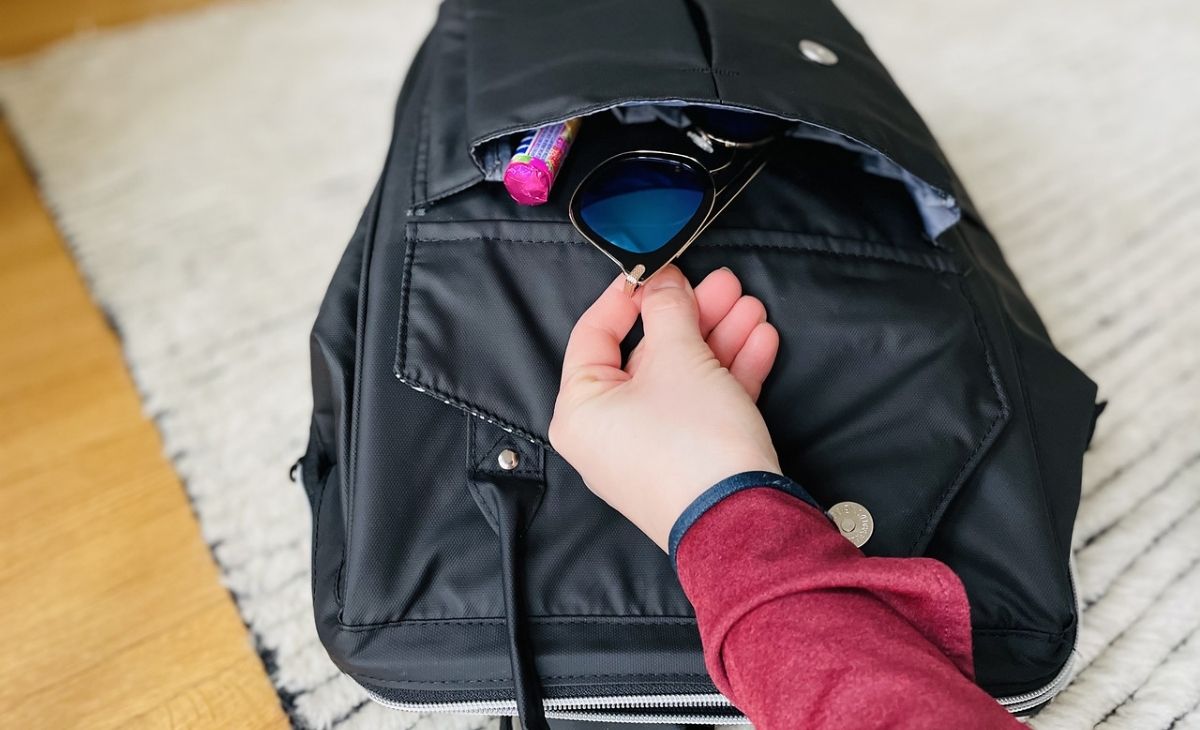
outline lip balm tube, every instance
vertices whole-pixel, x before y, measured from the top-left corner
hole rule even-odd
[[[540,205],[547,201],[550,190],[579,129],[581,118],[573,118],[564,122],[544,126],[525,134],[506,168],[503,179],[506,188],[512,198],[520,205]]]

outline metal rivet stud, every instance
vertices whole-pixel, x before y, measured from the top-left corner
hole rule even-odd
[[[808,60],[819,65],[830,66],[834,65],[838,62],[838,58],[837,54],[826,46],[813,40],[803,39],[799,42],[798,47],[803,56]]]
[[[857,547],[862,547],[872,536],[874,527],[872,515],[863,505],[850,501],[837,503],[826,512],[844,537]]]
[[[497,460],[501,469],[508,471],[516,469],[519,464],[519,456],[517,452],[511,449],[503,449],[498,455]]]

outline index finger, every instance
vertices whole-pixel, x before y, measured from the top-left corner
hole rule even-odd
[[[624,291],[625,275],[621,275],[603,291],[597,299],[581,316],[573,328],[564,353],[562,381],[566,382],[577,369],[590,366],[605,366],[619,369],[621,365],[620,344],[635,324],[639,315],[639,309],[636,298],[628,296]]]

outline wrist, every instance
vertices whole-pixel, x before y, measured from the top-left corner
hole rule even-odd
[[[681,512],[668,533],[667,550],[674,565],[678,547],[684,536],[701,517],[720,502],[742,491],[760,488],[769,488],[781,491],[823,512],[823,509],[813,497],[797,483],[775,471],[761,471],[740,472],[719,481],[703,492]]]
[[[736,456],[732,454],[710,454],[697,458],[693,468],[687,473],[665,477],[671,480],[671,484],[655,484],[650,488],[655,494],[657,504],[649,509],[640,510],[650,524],[638,524],[664,551],[669,552],[669,538],[672,529],[684,512],[699,498],[715,486],[741,474],[754,473],[782,480],[780,467],[774,455]]]

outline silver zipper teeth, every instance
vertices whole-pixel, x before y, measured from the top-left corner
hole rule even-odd
[[[667,707],[707,709],[732,706],[728,699],[718,694],[704,695],[642,695],[584,698],[557,698],[544,700],[546,716],[554,719],[636,723],[729,724],[749,724],[749,720],[742,715],[659,714],[649,715],[619,711]],[[480,715],[516,715],[516,701],[479,701],[448,703],[403,703],[388,699],[368,690],[368,694],[373,701],[392,709],[413,712],[435,712]],[[1052,681],[1040,689],[1019,695],[996,699],[1006,710],[1014,714],[1037,706],[1059,692],[1071,677],[1075,656],[1073,652],[1071,657]]]
[[[637,723],[740,724],[750,723],[744,716],[698,714],[705,709],[712,709],[732,706],[728,699],[719,694],[638,695],[580,698],[556,698],[543,700],[547,717],[555,719]],[[438,712],[483,715],[516,715],[516,701],[475,701],[451,703],[404,703],[388,699],[368,690],[369,698],[386,707],[409,712]],[[687,714],[686,709],[678,714],[667,715],[663,714],[648,715],[621,711],[640,710],[661,707],[697,708],[697,714]]]

